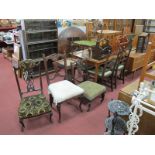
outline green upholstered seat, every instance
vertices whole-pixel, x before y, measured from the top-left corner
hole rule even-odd
[[[51,107],[47,100],[46,99],[44,95],[40,94],[38,95],[30,96],[23,98],[21,102],[19,107],[18,112],[19,117],[24,119],[25,118],[37,116],[42,114],[45,113],[51,112]]]
[[[91,47],[96,45],[96,41],[82,40],[78,41],[74,41],[74,43],[82,46],[87,46]]]
[[[124,65],[122,64],[121,64],[118,66],[118,70],[120,70],[124,69]]]
[[[106,69],[106,71],[104,73],[104,77],[109,77],[112,73],[112,71],[108,69]],[[98,71],[98,76],[101,77],[102,77],[102,71],[101,66]],[[91,69],[93,70],[88,70],[88,73],[93,74],[95,74],[95,69]]]
[[[100,95],[106,91],[106,87],[104,86],[91,81],[87,81],[80,83],[78,86],[82,88],[84,91],[84,92],[83,96],[90,101],[91,101],[96,98],[96,97]]]

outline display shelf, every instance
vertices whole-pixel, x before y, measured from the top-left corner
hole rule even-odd
[[[47,47],[49,48],[45,48],[33,50],[30,52],[42,51],[42,50],[53,49],[57,49],[57,47]]]
[[[23,56],[24,59],[33,59],[37,61],[41,61],[41,70],[44,72],[44,65],[42,62],[43,61],[42,56],[44,54],[47,56],[53,53],[57,53],[58,51],[58,32],[56,24],[56,20],[39,19],[37,20],[30,19],[26,20],[21,20],[21,30],[20,41],[22,46]]]
[[[35,31],[31,30],[25,31],[30,34],[38,33],[40,33],[44,32],[42,33],[49,32],[54,32],[58,30],[56,29],[52,29],[54,30],[33,30]]]
[[[149,20],[145,20],[144,23],[144,31],[148,33],[155,33],[155,19],[147,19]]]

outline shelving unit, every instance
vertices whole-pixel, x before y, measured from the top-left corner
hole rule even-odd
[[[145,51],[147,47],[149,37],[148,39],[148,33],[143,33],[145,32],[141,33],[138,37],[137,47],[136,51],[139,52],[140,50],[141,53]]]
[[[155,33],[155,19],[148,19],[150,20],[145,20],[144,23],[144,31],[148,33]]]
[[[21,29],[20,40],[22,48],[23,55],[23,59],[29,59],[27,58],[33,59],[36,61],[41,61],[41,68],[42,72],[44,72],[44,68],[43,63],[42,54],[49,55],[53,53],[57,53],[58,51],[58,32],[56,22],[56,20],[41,19],[37,20],[29,19],[27,20],[21,20]]]

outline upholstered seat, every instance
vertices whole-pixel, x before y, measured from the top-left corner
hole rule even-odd
[[[112,71],[110,69],[106,69],[103,76],[106,77],[108,77],[112,75]],[[98,71],[98,76],[101,77],[102,77],[102,71],[103,73],[101,66]],[[94,69],[90,69],[92,70],[88,70],[88,73],[93,74],[95,74],[96,70]]]
[[[31,59],[25,59],[27,60],[20,61],[18,66],[13,64],[13,66],[16,82],[17,84],[20,97],[20,104],[18,108],[18,113],[19,121],[22,126],[21,125],[21,130],[23,131],[25,127],[24,122],[24,120],[33,117],[35,117],[46,114],[49,114],[50,118],[50,122],[53,114],[52,111],[50,103],[48,101],[44,95],[43,92],[42,80],[40,62],[37,62]],[[20,83],[19,78],[17,75],[17,70],[20,70],[18,69],[22,70],[22,75],[23,79],[22,79],[25,83],[25,87],[24,84],[21,88],[21,81]],[[35,68],[35,71],[39,72],[39,78],[35,78],[35,74],[34,70]]]
[[[65,54],[59,54],[61,53],[56,54],[52,54],[48,56],[43,55],[44,64],[46,73],[46,76],[48,87],[49,96],[51,105],[53,104],[56,106],[59,116],[59,122],[61,122],[61,105],[66,102],[63,102],[70,99],[71,99],[80,95],[83,94],[84,90],[71,82],[69,81],[72,81],[72,76],[71,72],[70,63],[72,63],[75,61],[71,61],[74,59],[69,58],[67,60],[66,56],[66,52],[63,53]],[[62,80],[58,82],[55,82],[53,81],[56,76],[59,76],[64,77],[65,80]],[[52,74],[48,72],[48,69],[51,67],[49,66],[53,67],[53,71]],[[62,69],[63,67],[65,75],[60,74],[61,67]],[[48,62],[51,61],[51,62],[49,65]]]
[[[98,96],[106,92],[106,87],[104,86],[91,81],[87,81],[80,83],[78,86],[84,90],[84,92],[83,96],[90,101],[92,101],[94,99]]]
[[[119,64],[121,65],[118,65],[118,70],[120,70],[124,69],[124,65],[123,64]]]
[[[18,114],[20,118],[25,118],[37,116],[42,114],[45,113],[51,112],[51,107],[47,100],[46,99],[44,95],[40,94],[37,95],[31,96],[30,96],[23,98],[21,102],[18,110]]]
[[[76,60],[71,58],[67,58],[66,61],[66,65],[68,69],[71,65],[72,62],[73,64]],[[58,64],[64,67],[64,60],[58,60]]]
[[[77,85],[84,90],[84,92],[80,97],[80,101],[81,99],[79,107],[82,112],[82,105],[87,103],[88,107],[87,111],[90,111],[92,101],[96,98],[100,96],[101,96],[101,103],[103,102],[106,91],[106,87],[103,85],[88,80],[87,71],[87,67],[85,63],[84,64],[84,60],[80,60],[75,63],[76,64],[71,64],[72,71],[72,75],[74,83],[78,82],[78,84]],[[80,76],[81,77],[77,76],[76,75],[76,71],[78,71],[78,73]],[[82,77],[82,81],[81,79]]]
[[[69,81],[68,80],[64,80],[62,81],[58,81],[60,82],[53,83],[48,86],[48,90],[50,94],[51,94],[53,98],[53,102],[57,105],[57,104],[62,102],[64,101],[80,95],[84,93],[84,90],[78,86],[77,86]]]

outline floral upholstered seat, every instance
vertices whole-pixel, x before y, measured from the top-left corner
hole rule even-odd
[[[50,117],[49,117],[51,122],[52,114],[52,109],[50,104],[46,99],[46,98],[43,94],[42,79],[41,75],[40,62],[37,62],[31,59],[27,59],[22,61],[21,62],[20,60],[19,65],[13,66],[15,77],[19,93],[20,97],[21,100],[18,108],[18,112],[19,122],[22,126],[21,125],[21,130],[23,131],[25,127],[24,123],[24,119],[29,119],[27,118],[35,117],[48,113]],[[22,79],[24,83],[25,81],[25,87],[24,84],[21,88],[21,82],[19,82],[19,79],[17,75],[17,71],[18,69],[22,70]],[[36,72],[39,72],[39,77],[37,78],[35,78],[35,74],[34,70],[34,68]],[[34,77],[35,79],[35,81],[34,82]],[[35,94],[33,93],[34,91],[35,93]],[[39,86],[38,84],[39,82]]]
[[[40,94],[38,95],[30,96],[23,98],[20,104],[20,106],[18,110],[18,114],[20,118],[25,118],[32,117],[40,115],[44,113],[47,113],[51,111],[51,107],[47,100],[46,99],[44,95]]]

